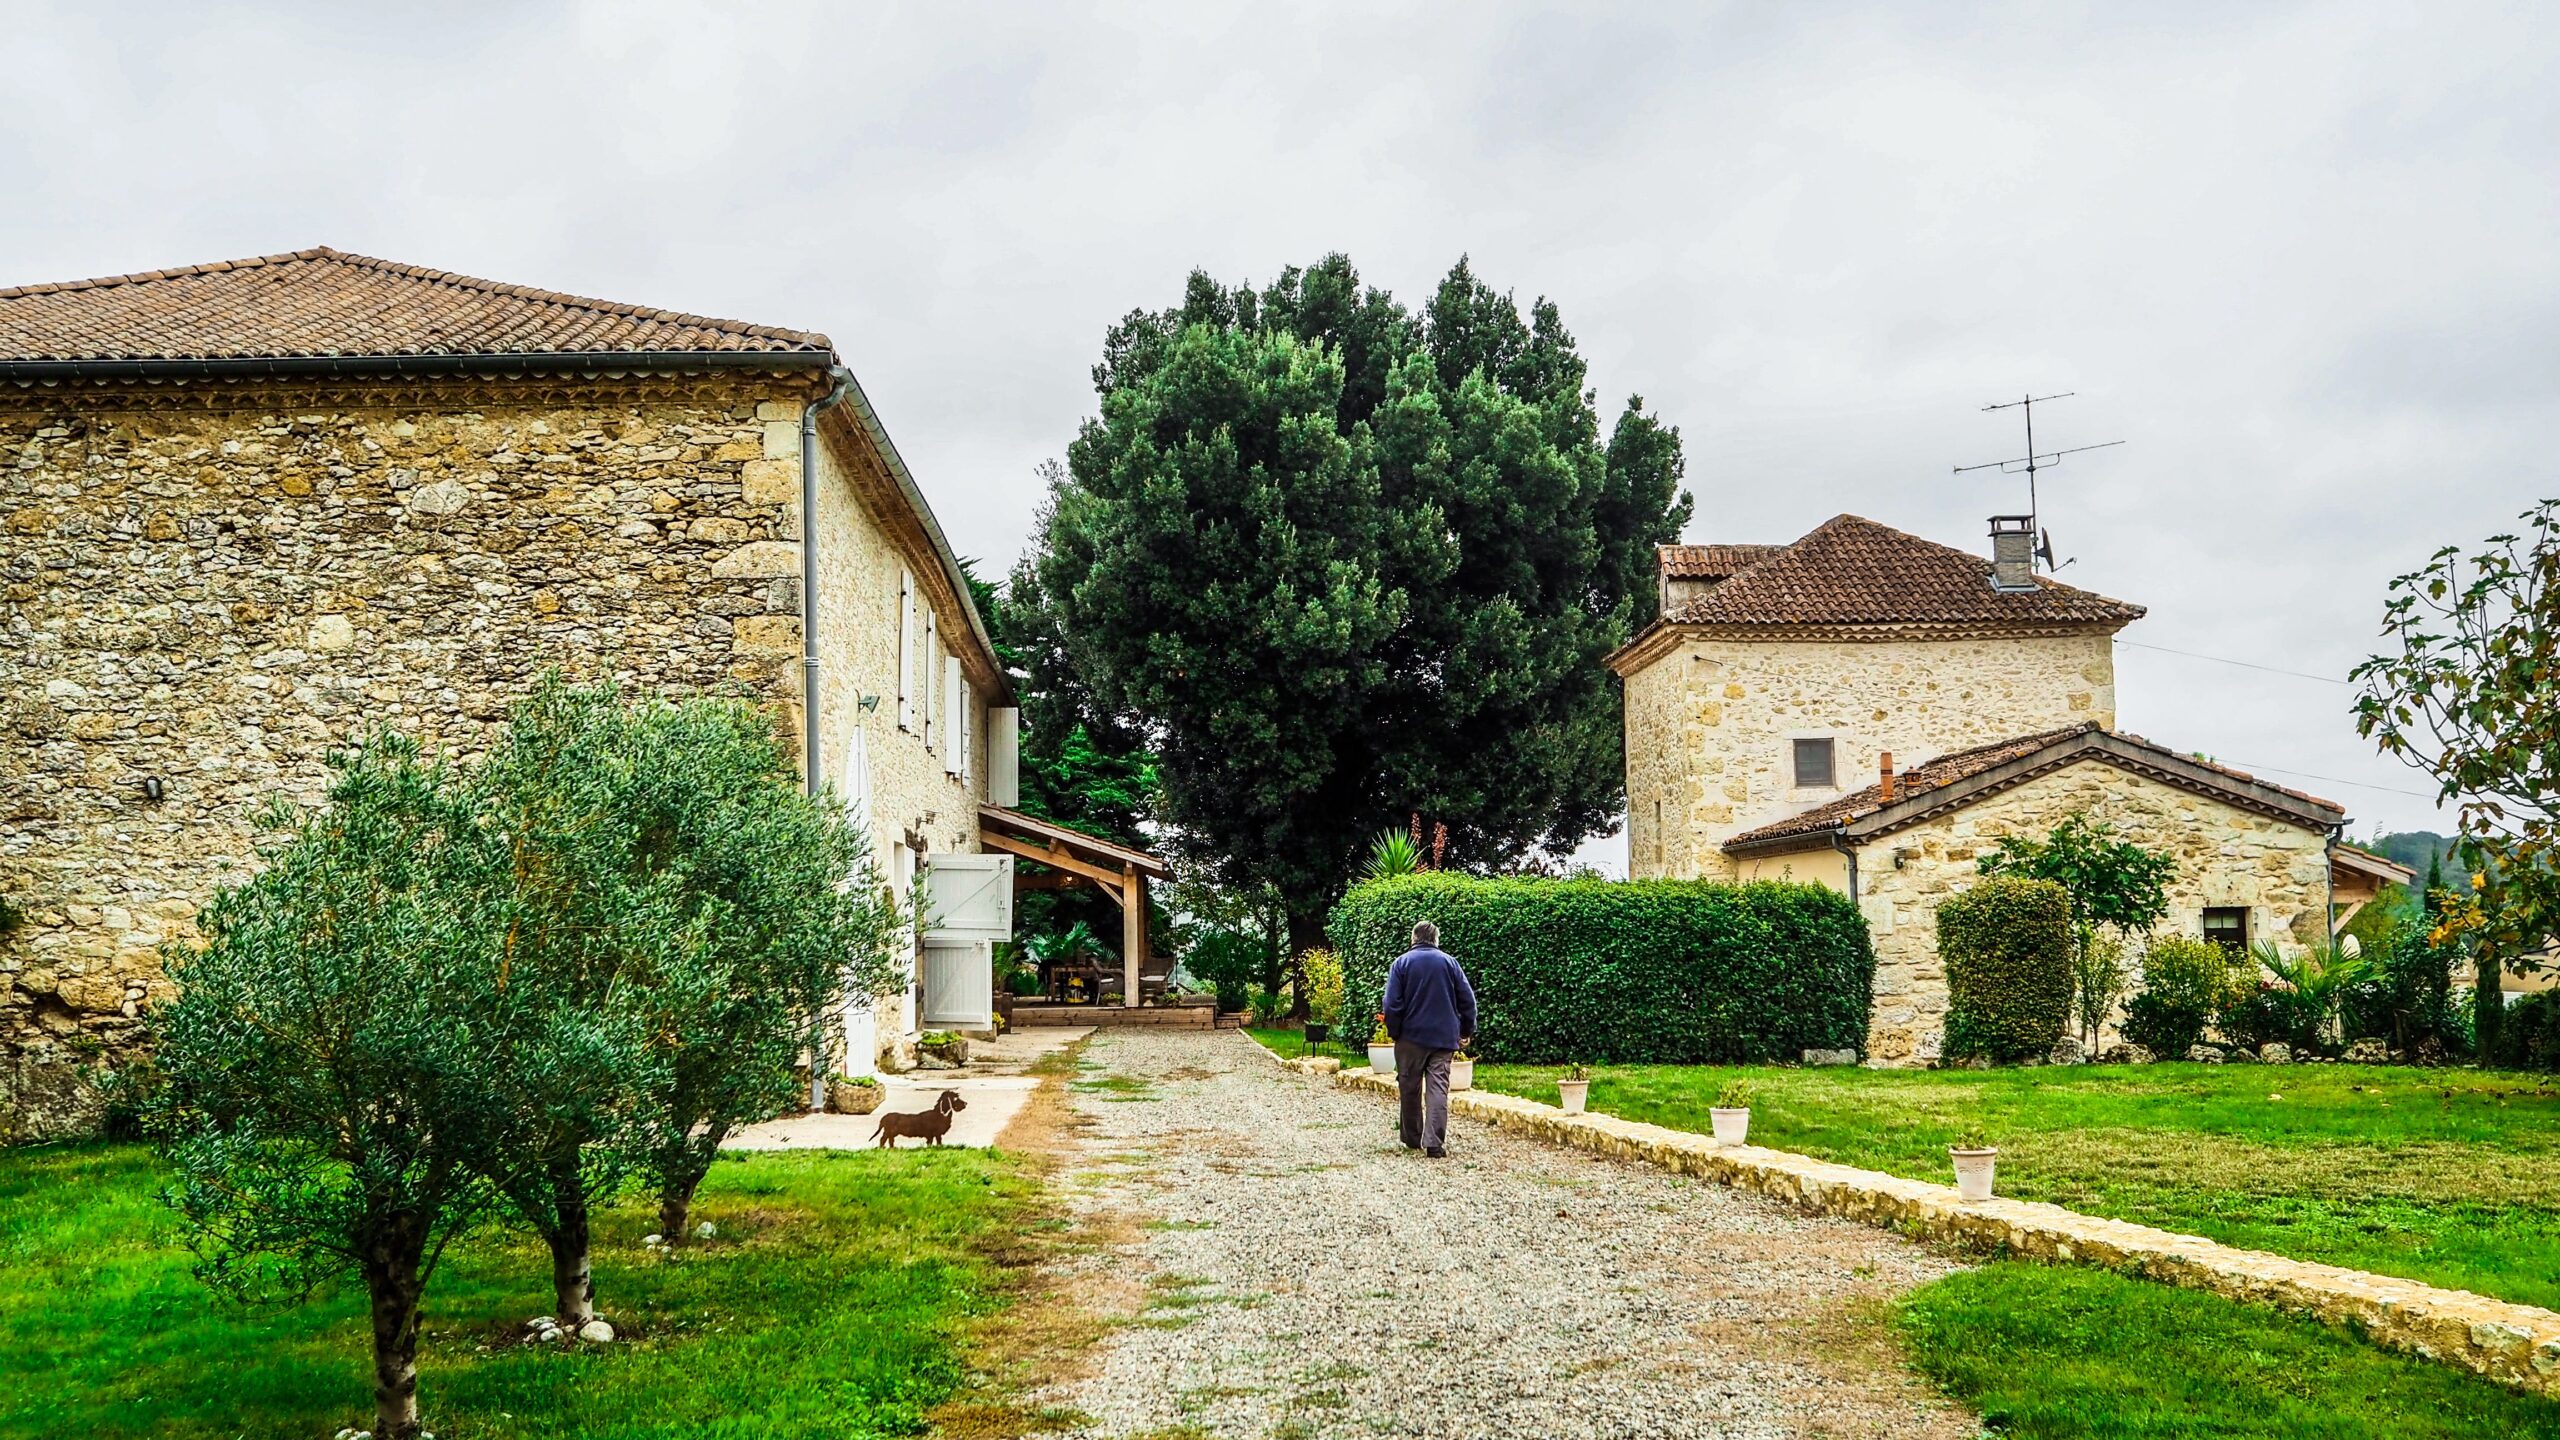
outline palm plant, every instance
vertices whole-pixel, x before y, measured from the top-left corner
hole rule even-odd
[[[1373,842],[1366,878],[1370,880],[1390,879],[1418,873],[1422,867],[1422,857],[1418,846],[1402,831],[1390,829],[1380,832]]]
[[[2369,962],[2333,944],[2310,947],[2290,955],[2271,942],[2261,941],[2252,947],[2252,959],[2272,978],[2269,987],[2285,998],[2280,1008],[2289,1016],[2288,1030],[2294,1043],[2308,1047],[2327,1043],[2349,988],[2365,977]]]

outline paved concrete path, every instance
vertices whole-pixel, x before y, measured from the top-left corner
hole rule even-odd
[[[1095,1035],[1071,1092],[1085,1134],[1069,1171],[1094,1207],[1127,1210],[1146,1222],[1128,1246],[1092,1259],[1082,1280],[1098,1298],[1118,1294],[1138,1318],[1101,1341],[1088,1374],[1035,1398],[1081,1414],[1077,1437],[1448,1437],[1454,1440],[1652,1440],[1656,1437],[1972,1437],[1978,1427],[1904,1371],[1879,1317],[1880,1301],[1949,1272],[1950,1261],[1863,1226],[1802,1216],[1768,1201],[1453,1120],[1449,1160],[1432,1162],[1399,1146],[1391,1104],[1280,1070],[1249,1038],[1233,1033],[1120,1030]]]
[[[943,1090],[958,1090],[965,1104],[943,1142],[947,1146],[990,1148],[1022,1109],[1041,1081],[1027,1072],[1042,1059],[1064,1049],[1091,1032],[1089,1028],[1047,1027],[1016,1031],[991,1041],[971,1042],[969,1064],[953,1070],[921,1070],[882,1078],[886,1096],[880,1111],[865,1115],[807,1113],[783,1117],[736,1133],[721,1148],[738,1150],[861,1149],[875,1146],[880,1113],[930,1111]],[[903,1140],[901,1149],[920,1142]]]

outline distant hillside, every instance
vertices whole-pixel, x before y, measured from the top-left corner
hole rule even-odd
[[[2422,882],[2433,860],[2442,855],[2449,869],[2458,868],[2452,854],[2456,837],[2424,831],[2387,833],[2367,840],[2350,842],[2415,870]]]

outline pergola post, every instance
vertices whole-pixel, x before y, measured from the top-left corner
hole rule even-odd
[[[1137,1008],[1140,1003],[1140,979],[1147,939],[1146,913],[1147,909],[1146,881],[1134,866],[1123,864],[1121,898],[1123,915],[1124,1007]]]

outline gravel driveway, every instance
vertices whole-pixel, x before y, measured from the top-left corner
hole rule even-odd
[[[1138,1314],[1099,1343],[1087,1375],[1042,1397],[1085,1418],[1077,1437],[1478,1437],[1531,1440],[1549,1437],[1974,1436],[1976,1425],[1903,1371],[1877,1317],[1881,1301],[1948,1272],[1948,1261],[1869,1228],[1812,1218],[1699,1181],[1551,1147],[1453,1117],[1449,1160],[1428,1161],[1398,1145],[1390,1103],[1279,1070],[1250,1039],[1235,1033],[1104,1029],[1088,1044],[1072,1094],[1084,1137],[1072,1169],[1088,1203],[1146,1220],[1130,1245],[1090,1262],[1086,1282]]]

